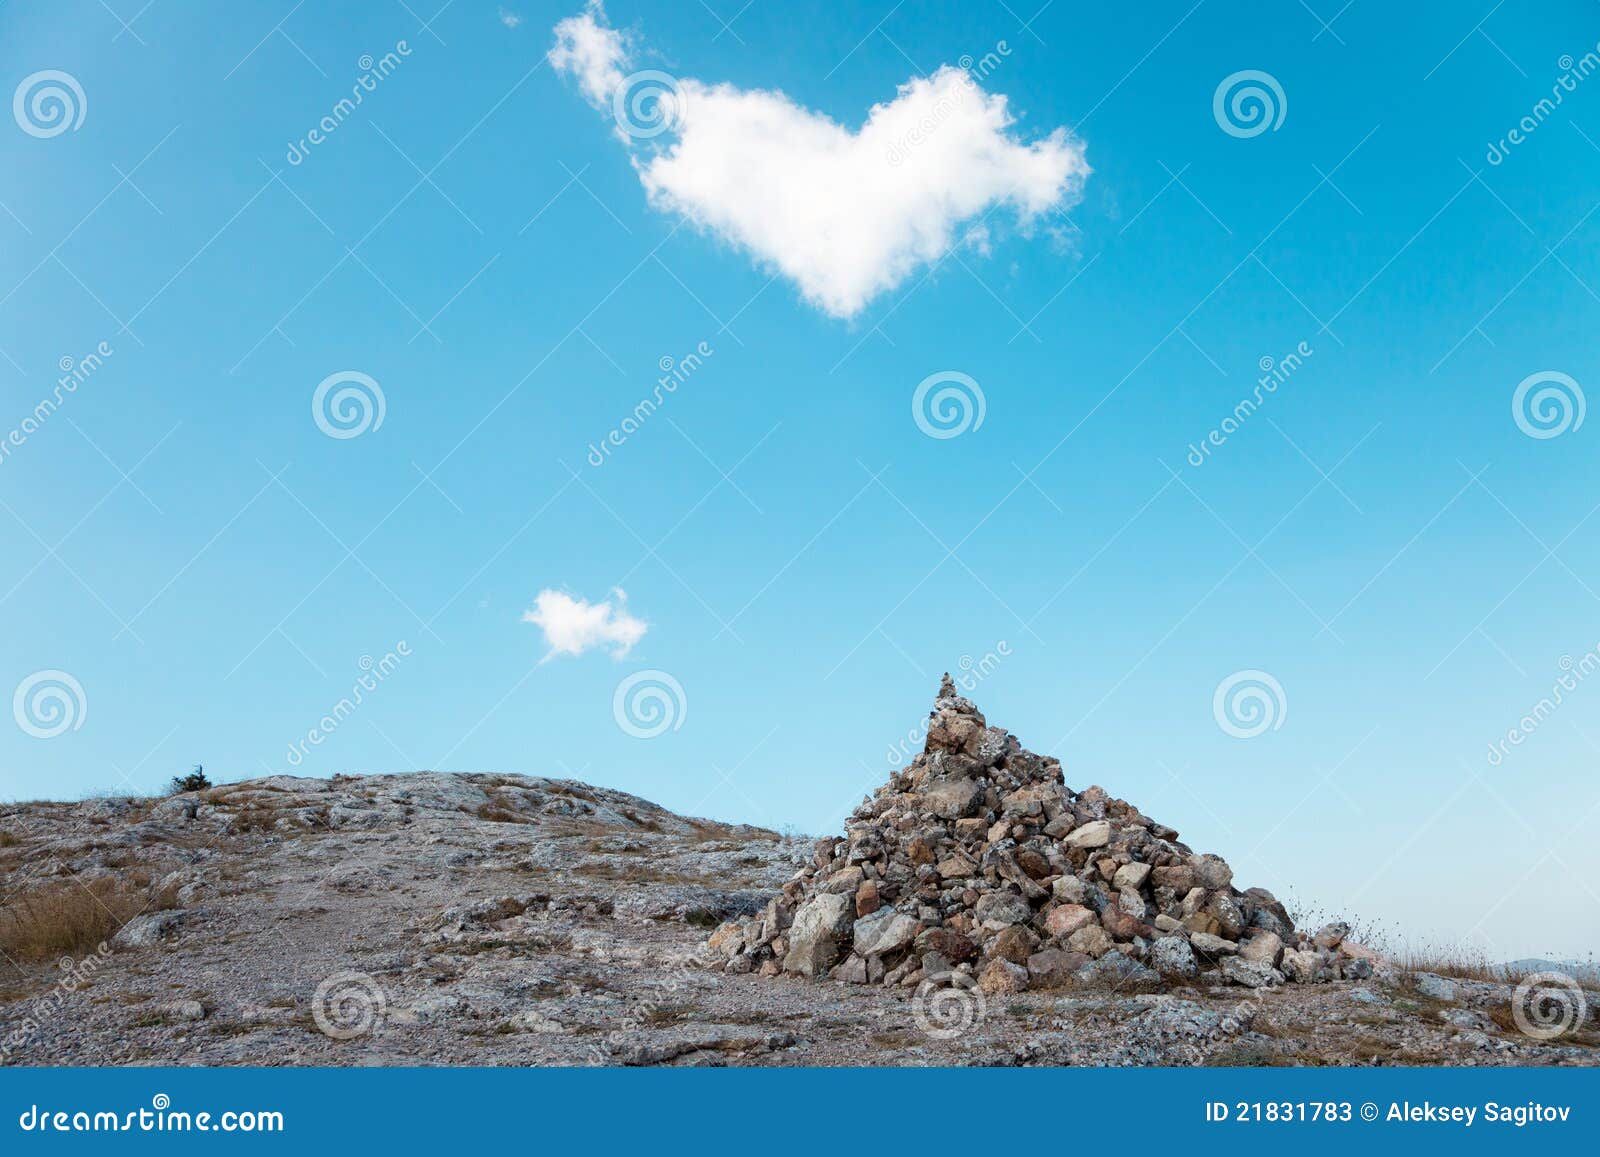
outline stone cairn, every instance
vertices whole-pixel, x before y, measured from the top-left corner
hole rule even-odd
[[[924,750],[854,811],[843,836],[819,840],[812,858],[757,917],[723,923],[708,940],[707,958],[729,973],[788,974],[883,986],[956,985],[998,994],[1098,982],[1137,991],[1193,982],[1202,976],[1253,988],[1369,977],[1375,955],[1345,938],[1349,927],[1334,923],[1309,936],[1297,932],[1285,908],[1265,888],[1235,889],[1230,868],[1219,856],[1196,854],[1170,829],[1094,785],[1077,794],[1065,785],[1059,760],[1030,753],[1008,732],[992,726],[945,674],[930,719]]]

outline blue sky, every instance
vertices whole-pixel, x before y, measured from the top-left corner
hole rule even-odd
[[[1600,78],[1591,76],[1600,8],[1573,0],[1527,12],[1455,5],[1160,3],[1138,6],[963,4],[609,4],[594,26],[618,30],[619,71],[666,75],[667,130],[630,137],[575,67],[545,58],[578,3],[229,5],[10,2],[0,8],[0,73],[19,101],[0,132],[0,625],[4,690],[24,692],[0,737],[0,795],[26,799],[156,787],[197,761],[219,778],[434,768],[577,776],[698,814],[824,832],[884,776],[945,671],[971,664],[976,702],[1031,747],[1060,756],[1073,787],[1099,783],[1230,860],[1245,882],[1503,956],[1587,953],[1598,938],[1600,679],[1583,682],[1600,640],[1595,420],[1577,409],[1600,376]],[[878,154],[846,137],[916,78],[925,97],[943,65],[981,74],[958,116],[936,115],[896,198],[877,198]],[[955,437],[912,412],[919,383],[937,374],[984,415]],[[1218,86],[1238,72],[1264,72],[1273,128],[1215,111]],[[1266,729],[1213,703],[1238,672],[1265,674]],[[876,240],[950,219],[952,242],[930,261]],[[383,408],[318,423],[312,401],[327,379]],[[1195,466],[1188,458],[1256,390],[1268,357],[1282,378]],[[565,597],[558,653],[532,612],[542,591]],[[587,458],[647,398],[660,403],[595,467]],[[628,715],[624,680],[667,714]],[[361,704],[325,727],[368,665]],[[366,75],[361,104],[333,113]]]

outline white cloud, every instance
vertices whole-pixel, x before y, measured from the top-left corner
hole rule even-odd
[[[514,29],[521,25],[523,18],[517,13],[500,6],[497,13],[500,22],[508,29]]]
[[[848,318],[959,243],[985,254],[992,244],[998,206],[1010,207],[1025,229],[1043,215],[1075,205],[1089,171],[1082,144],[1061,128],[1030,144],[1018,139],[1006,96],[985,92],[968,73],[949,66],[900,86],[894,99],[874,106],[854,131],[777,93],[680,78],[655,111],[669,123],[655,136],[624,122],[618,128],[634,149],[634,163],[652,205],[681,216],[794,281],[806,299],[832,316]],[[633,52],[621,34],[604,25],[604,11],[596,1],[581,15],[559,23],[551,63],[576,79],[587,100],[625,122],[639,110],[626,91]]]
[[[605,15],[600,0],[590,0],[582,14],[562,20],[554,28],[556,42],[548,54],[549,61],[556,70],[575,77],[586,98],[599,109],[608,107],[613,94],[625,78],[621,68],[629,58],[629,51],[621,33],[605,24]]]
[[[552,588],[539,591],[533,609],[523,612],[522,621],[541,627],[549,650],[541,663],[561,654],[577,656],[595,648],[608,647],[614,658],[622,658],[647,633],[647,624],[625,611],[626,594],[620,589],[614,590],[615,603],[609,600],[593,604]]]

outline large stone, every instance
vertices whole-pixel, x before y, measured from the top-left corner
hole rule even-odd
[[[112,938],[112,944],[119,948],[138,948],[158,945],[175,933],[183,921],[186,913],[180,910],[168,910],[136,916],[121,928]]]
[[[1270,966],[1277,966],[1283,954],[1283,941],[1274,933],[1262,930],[1240,944],[1238,954],[1241,959],[1264,963]]]
[[[971,939],[961,933],[949,928],[934,928],[926,931],[919,935],[916,941],[917,951],[924,953],[935,952],[954,963],[960,963],[975,959],[979,953],[979,946]]]
[[[833,969],[830,974],[834,979],[853,984],[864,984],[868,983],[867,963],[865,959],[853,953]]]
[[[1026,963],[1032,988],[1049,988],[1060,987],[1068,983],[1079,969],[1090,963],[1091,958],[1085,954],[1055,949],[1045,949],[1028,956]]]
[[[1313,942],[1317,948],[1334,949],[1339,947],[1350,931],[1349,923],[1337,921],[1325,925],[1316,932],[1313,938]]]
[[[1327,979],[1327,974],[1320,954],[1314,949],[1284,951],[1281,958],[1281,969],[1288,978],[1300,984],[1308,984]]]
[[[1158,973],[1119,951],[1112,950],[1106,953],[1092,963],[1079,970],[1075,978],[1082,984],[1096,987],[1105,986],[1119,992],[1133,993],[1154,991],[1160,988],[1161,979]]]
[[[1188,939],[1177,935],[1168,935],[1159,938],[1151,945],[1147,959],[1150,966],[1160,973],[1177,977],[1188,978],[1197,976],[1199,969]]]
[[[1111,936],[1098,924],[1091,924],[1074,931],[1065,941],[1068,951],[1078,952],[1096,958],[1103,955],[1115,946]]]
[[[975,904],[975,914],[978,921],[983,927],[993,930],[998,930],[1013,924],[1027,923],[1032,915],[1032,909],[1027,900],[1015,893],[1007,891],[997,891],[984,894]]]
[[[1426,972],[1417,972],[1413,978],[1413,985],[1418,993],[1427,998],[1443,1002],[1453,1002],[1457,995],[1457,986],[1455,982],[1439,975]]]
[[[854,952],[864,958],[889,954],[910,945],[920,929],[918,923],[913,917],[886,908],[854,922]]]
[[[1262,962],[1244,960],[1237,956],[1228,956],[1222,961],[1221,972],[1224,978],[1236,984],[1252,988],[1272,987],[1283,983],[1283,976],[1275,968]]]
[[[855,909],[858,917],[866,917],[878,911],[882,906],[877,882],[873,880],[864,880],[857,890],[855,896]]]
[[[851,898],[835,893],[822,893],[809,900],[797,910],[793,924],[788,932],[789,950],[783,962],[784,969],[811,978],[822,976],[838,960],[842,940],[851,931],[853,920],[853,904]]]
[[[1038,946],[1039,938],[1025,926],[1019,924],[1009,926],[997,934],[988,946],[989,955],[996,958],[1005,959],[1018,964],[1024,964]]]
[[[1075,876],[1063,875],[1054,881],[1051,888],[1052,895],[1056,900],[1070,904],[1085,904],[1088,896],[1088,886],[1080,879]]]
[[[1105,846],[1110,842],[1111,828],[1109,821],[1099,820],[1084,825],[1070,832],[1063,841],[1067,846],[1082,849],[1092,849]]]
[[[925,805],[942,819],[957,819],[973,815],[982,796],[982,789],[976,781],[962,778],[942,780],[932,784],[924,794]]]
[[[1096,922],[1095,913],[1088,908],[1078,904],[1065,904],[1052,909],[1045,917],[1045,929],[1052,936],[1062,938],[1068,937],[1079,929]]]
[[[1192,933],[1189,937],[1189,942],[1192,948],[1203,957],[1212,960],[1216,960],[1237,954],[1239,947],[1237,943],[1209,933]]]
[[[1207,854],[1191,858],[1190,865],[1198,885],[1212,891],[1228,888],[1231,884],[1233,876],[1232,870],[1226,862],[1214,855]]]
[[[1006,960],[996,959],[987,966],[979,977],[978,986],[981,991],[990,995],[1011,995],[1024,991],[1028,984],[1029,974],[1026,968]]]
[[[1138,891],[1144,884],[1151,871],[1150,865],[1138,862],[1131,862],[1118,867],[1112,879],[1112,886],[1119,891],[1128,890]]]

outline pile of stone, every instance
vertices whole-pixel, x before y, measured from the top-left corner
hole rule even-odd
[[[1191,983],[1202,976],[1253,988],[1369,977],[1374,955],[1347,939],[1348,927],[1334,923],[1309,936],[1297,932],[1286,909],[1265,888],[1235,889],[1231,868],[1218,856],[1196,854],[1170,829],[1095,786],[1075,793],[1065,785],[1059,761],[1028,752],[1006,731],[991,726],[945,675],[930,719],[924,751],[854,811],[843,836],[820,840],[811,859],[757,917],[726,922],[708,939],[707,958],[730,973],[788,974],[884,986],[972,985],[992,994],[1097,982],[1133,989]]]

